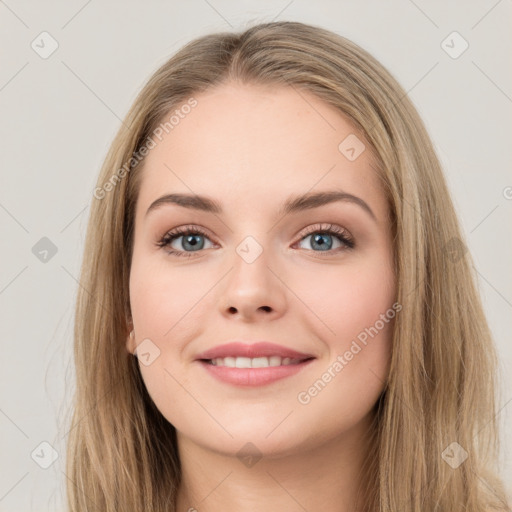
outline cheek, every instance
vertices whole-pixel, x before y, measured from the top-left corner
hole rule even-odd
[[[200,418],[201,411],[194,409],[194,403],[186,391],[193,388],[182,359],[183,351],[187,340],[193,333],[194,315],[195,311],[194,306],[202,294],[196,287],[183,272],[169,270],[160,265],[150,267],[133,263],[130,278],[130,295],[132,314],[136,332],[136,342],[142,346],[145,342],[149,355],[149,364],[145,364],[143,353],[139,360],[139,368],[147,391],[161,413],[170,423],[179,428],[186,428],[186,424],[182,426],[183,416],[179,411],[189,410]]]
[[[303,286],[297,293],[315,314],[311,316],[311,331],[321,333],[328,355],[324,365],[310,385],[315,387],[309,395],[307,388],[304,401],[312,400],[319,409],[333,403],[342,404],[355,415],[365,413],[380,395],[387,377],[392,347],[392,330],[397,312],[393,306],[395,299],[395,286],[390,259],[376,258],[353,265],[340,266],[336,269],[330,268],[320,273],[317,267],[307,281],[315,286]]]
[[[142,356],[139,361],[139,366],[147,391],[163,415],[176,426],[181,425],[182,417],[176,412],[188,409],[192,411],[195,407],[186,391],[194,387],[188,375],[184,352],[187,346],[187,342],[198,334],[198,316],[205,313],[202,298],[211,286],[212,274],[211,268],[204,273],[195,270],[173,269],[164,262],[150,263],[134,257],[130,275],[130,296],[132,315],[136,331],[137,344],[145,343],[150,356],[150,363],[146,365]],[[201,417],[201,409],[193,412]]]
[[[320,326],[322,323],[329,334],[323,338],[332,346],[341,349],[353,338],[378,323],[377,327],[379,331],[386,331],[390,319],[386,317],[383,325],[380,320],[393,305],[395,296],[395,288],[391,269],[384,264],[381,260],[357,266],[353,265],[342,266],[338,268],[330,267],[324,271],[314,268],[308,278],[308,271],[302,273],[300,279],[296,281],[294,286],[298,296],[302,298],[304,303],[317,319]],[[394,315],[391,310],[391,319]]]
[[[349,429],[367,415],[383,391],[388,374],[392,347],[392,332],[397,312],[394,307],[394,288],[391,279],[386,280],[381,266],[377,272],[342,272],[334,279],[332,275],[323,281],[314,280],[316,284],[325,285],[326,295],[311,294],[309,298],[311,307],[332,332],[323,336],[328,355],[316,374],[307,382],[297,395],[304,421],[312,417],[325,417],[322,434],[327,437],[341,430]]]
[[[178,268],[172,269],[163,264],[147,266],[139,265],[135,261],[131,271],[130,282],[130,297],[132,312],[138,338],[143,337],[153,337],[157,339],[169,338],[173,333],[173,329],[179,324],[182,330],[194,315],[195,306],[207,290],[205,284],[211,280],[196,271],[190,272]]]

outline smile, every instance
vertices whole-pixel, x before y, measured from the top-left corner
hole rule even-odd
[[[296,374],[313,362],[316,358],[302,359],[298,359],[282,358],[278,356],[250,358],[242,357],[231,357],[217,358],[213,360],[202,360],[196,361],[216,380],[236,386],[245,387],[263,386],[269,385],[277,381]]]
[[[259,368],[295,365],[300,363],[304,360],[298,359],[292,359],[288,357],[274,356],[268,357],[257,357],[253,358],[245,357],[227,357],[221,358],[221,357],[209,360],[209,363],[216,366],[234,368]]]

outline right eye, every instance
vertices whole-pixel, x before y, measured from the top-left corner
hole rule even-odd
[[[203,239],[210,241],[207,234],[198,227],[186,227],[182,228],[177,228],[166,233],[157,244],[160,247],[165,249],[167,253],[172,255],[189,257],[193,255],[194,252],[198,252],[205,248],[205,243]],[[181,245],[182,249],[181,249],[175,245]]]

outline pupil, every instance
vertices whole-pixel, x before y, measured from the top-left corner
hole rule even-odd
[[[189,248],[193,250],[197,250],[201,248],[202,244],[197,240],[203,235],[189,235],[185,237],[184,242],[184,246],[186,249],[186,245],[189,245]]]
[[[320,234],[318,234],[313,237],[314,245],[316,244],[321,250],[329,250],[332,246],[332,239],[329,244],[328,238],[329,240],[330,236],[331,235]]]

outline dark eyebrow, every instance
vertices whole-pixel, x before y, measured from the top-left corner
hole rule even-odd
[[[290,198],[286,201],[279,215],[284,215],[325,205],[333,202],[340,201],[350,202],[360,206],[362,208],[375,220],[377,220],[375,215],[371,208],[365,201],[358,197],[340,190],[336,190],[332,191],[328,191],[312,193],[308,193]]]
[[[288,214],[319,207],[333,202],[340,201],[350,202],[360,206],[376,221],[376,216],[369,206],[365,201],[358,197],[343,191],[334,190],[314,193],[309,193],[289,198],[284,204],[277,216],[283,216]],[[159,198],[152,203],[147,210],[146,215],[151,211],[156,209],[165,204],[175,204],[186,208],[193,209],[216,214],[222,214],[222,208],[219,203],[212,199],[205,196],[177,193],[165,195]]]
[[[206,212],[218,214],[222,214],[222,208],[219,203],[218,203],[212,199],[202,196],[196,195],[177,193],[165,195],[159,198],[152,203],[147,210],[146,215],[151,211],[156,209],[165,204],[175,204],[190,209],[200,210]]]

